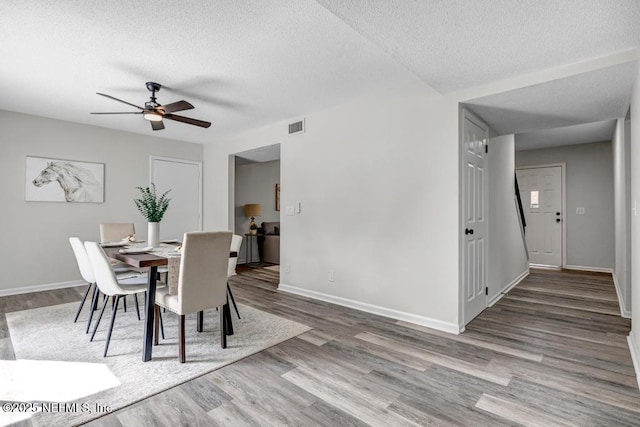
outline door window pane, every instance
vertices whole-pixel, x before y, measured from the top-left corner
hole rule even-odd
[[[537,190],[532,190],[530,196],[530,207],[531,209],[535,209],[539,208],[539,191]]]

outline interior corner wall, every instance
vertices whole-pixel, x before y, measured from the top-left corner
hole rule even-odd
[[[611,141],[573,145],[516,152],[516,167],[566,163],[566,210],[564,217],[567,239],[566,244],[567,266],[590,269],[614,269],[615,257],[613,158]],[[576,214],[576,207],[585,207],[585,215]]]
[[[235,234],[242,236],[249,231],[250,218],[244,217],[244,204],[259,203],[262,208],[262,215],[255,220],[260,228],[261,222],[280,221],[280,211],[276,211],[275,200],[275,184],[280,183],[280,160],[273,161],[235,165],[235,205],[234,214]],[[245,254],[252,256],[251,262],[259,261],[256,238],[251,238],[252,249],[246,252],[247,239],[245,235],[238,257],[238,263],[246,263]]]
[[[515,200],[515,135],[506,135],[493,138],[489,140],[488,171],[488,188],[489,197],[488,216],[489,220],[488,235],[489,252],[488,261],[488,301],[495,301],[500,298],[501,293],[506,291],[517,283],[528,274],[529,269],[527,256],[519,219],[519,213]]]
[[[621,312],[625,317],[630,317],[631,311],[631,270],[630,219],[631,208],[630,185],[630,146],[629,123],[622,118],[617,120],[612,142],[613,158],[614,184],[615,230],[615,254],[614,281],[620,302]]]
[[[0,246],[0,263],[3,273],[0,282],[0,294],[20,293],[25,291],[64,286],[81,280],[68,238],[74,235],[84,240],[99,240],[99,224],[103,222],[134,222],[139,238],[146,238],[146,222],[136,209],[132,199],[138,196],[135,186],[148,185],[150,156],[154,155],[198,161],[202,161],[202,145],[107,129],[0,110],[0,179],[2,183],[2,216],[0,231],[4,244]],[[25,174],[26,156],[105,163],[105,203],[25,202]]]
[[[410,86],[306,115],[306,132],[293,136],[287,135],[287,123],[283,122],[205,147],[205,220],[209,226],[227,226],[227,207],[221,205],[228,199],[227,156],[264,145],[281,143],[281,209],[300,203],[301,211],[293,216],[281,215],[281,286],[318,298],[393,316],[397,315],[444,329],[458,332],[459,252],[458,192],[459,166],[458,101],[435,95],[422,83],[416,82]],[[334,271],[335,281],[329,281],[329,271]]]
[[[631,154],[631,198],[632,202],[631,225],[631,254],[632,258],[631,262],[632,268],[631,272],[632,276],[631,297],[632,325],[631,331],[629,337],[630,348],[634,362],[637,377],[640,385],[640,272],[640,268],[635,268],[632,266],[640,266],[640,218],[637,211],[640,198],[640,73],[637,73],[632,91],[630,111],[630,128]]]

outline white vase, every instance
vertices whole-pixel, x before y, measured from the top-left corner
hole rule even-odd
[[[155,248],[159,246],[159,222],[148,222],[148,233],[147,235],[148,245]]]

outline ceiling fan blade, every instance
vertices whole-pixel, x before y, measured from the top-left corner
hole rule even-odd
[[[193,105],[186,101],[182,100],[183,101],[180,101],[164,105],[163,105],[158,109],[163,109],[165,113],[169,113],[186,110],[193,109],[194,107]]]
[[[155,131],[164,129],[165,127],[162,121],[150,121],[152,129]]]
[[[139,112],[92,112],[89,114],[143,114],[143,112],[141,111]]]
[[[136,108],[140,110],[143,110],[143,108],[136,105],[120,99],[114,97],[106,94],[100,93],[95,93],[97,94],[111,99],[117,101],[131,106]]]
[[[210,124],[212,123],[204,121],[191,118],[167,113],[168,114],[164,114],[163,118],[177,121],[193,125],[199,126],[204,128],[208,128],[212,125]]]

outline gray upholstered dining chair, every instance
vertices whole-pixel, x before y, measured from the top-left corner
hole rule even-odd
[[[110,242],[116,242],[121,241],[129,236],[135,235],[135,227],[133,223],[100,223],[100,235],[101,243]]]
[[[93,270],[96,285],[103,294],[108,297],[114,297],[115,301],[113,305],[111,320],[106,342],[103,356],[106,357],[120,300],[128,295],[146,292],[148,279],[146,276],[140,276],[118,280],[104,251],[97,242],[92,242],[86,241],[84,245]],[[90,340],[93,341],[102,317],[109,300],[109,298],[104,298],[103,305],[96,323]],[[139,321],[140,319],[139,308],[136,300],[136,309]]]
[[[199,312],[212,308],[219,308],[221,344],[222,348],[226,348],[226,319],[222,308],[227,302],[227,277],[229,253],[232,235],[228,230],[219,232],[189,232],[184,235],[178,280],[177,295],[169,294],[168,286],[156,292],[155,323],[155,343],[158,339],[158,328],[159,308],[163,307],[179,316],[179,359],[182,364],[186,359],[185,340],[185,315]]]
[[[100,223],[100,235],[101,243],[114,242],[119,242],[130,236],[135,236],[135,227],[133,223]],[[146,269],[139,269],[126,265],[126,264],[114,259],[110,259],[109,261],[116,271],[119,269],[132,270],[140,273],[144,273]],[[165,271],[159,268],[159,273],[164,273]]]

